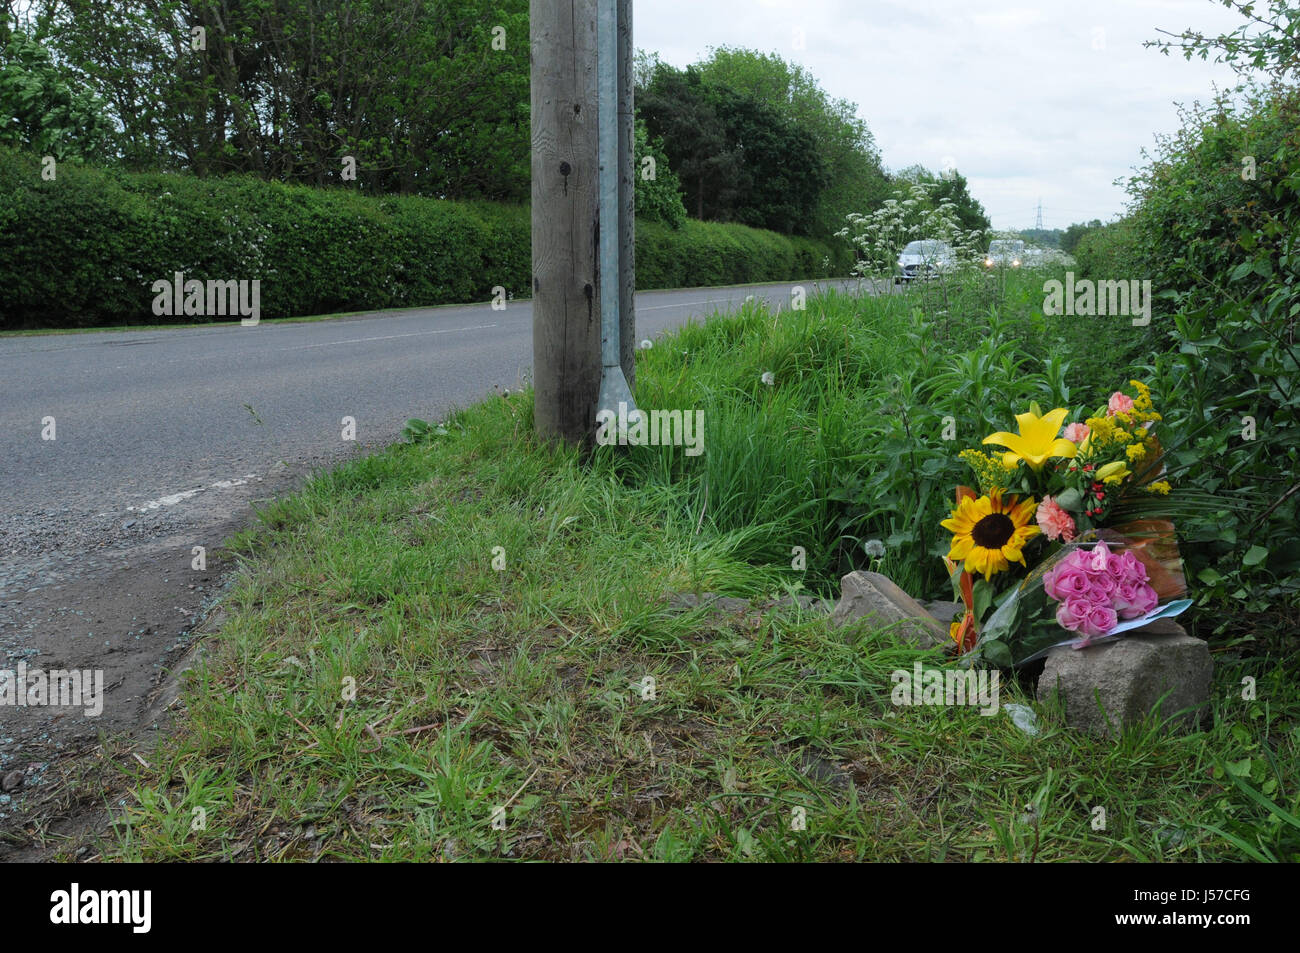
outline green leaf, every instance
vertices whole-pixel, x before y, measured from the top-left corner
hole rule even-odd
[[[1249,757],[1233,762],[1227,762],[1225,768],[1228,774],[1233,777],[1248,777],[1251,769],[1251,759]]]
[[[984,657],[992,664],[1001,668],[1009,668],[1012,664],[1012,655],[1010,649],[1003,641],[988,641],[980,648]]]
[[[1244,554],[1242,561],[1243,567],[1252,567],[1262,564],[1269,554],[1269,549],[1258,545],[1254,545]]]
[[[1075,512],[1079,511],[1082,505],[1082,495],[1078,488],[1070,487],[1052,499],[1062,508],[1069,511]]]

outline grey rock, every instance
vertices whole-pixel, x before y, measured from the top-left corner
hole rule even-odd
[[[931,601],[925,603],[925,608],[928,613],[944,625],[948,625],[957,620],[966,611],[964,606],[961,602],[943,601]]]
[[[804,750],[800,752],[800,771],[806,776],[841,791],[845,791],[854,786],[852,776],[836,765],[812,751]]]
[[[1194,729],[1208,706],[1212,677],[1212,662],[1207,643],[1188,635],[1178,624],[1170,620],[1160,620],[1116,640],[1080,650],[1064,647],[1050,651],[1036,691],[1040,702],[1060,694],[1069,726],[1093,735],[1114,736],[1125,726],[1138,721],[1159,707],[1161,718],[1175,717],[1174,726],[1183,730]]]
[[[668,598],[668,608],[674,610],[691,610],[699,607],[702,601],[708,603],[717,597],[714,593],[705,593],[702,598],[694,593],[671,593]]]
[[[795,596],[787,595],[783,596],[774,603],[773,608],[779,609],[792,608],[796,606],[805,611],[830,613],[833,608],[833,603],[810,594],[800,594]]]
[[[9,793],[16,791],[22,786],[25,778],[24,772],[19,769],[14,769],[6,773],[0,781],[0,790]]]
[[[857,571],[842,577],[842,595],[831,616],[831,625],[836,628],[862,624],[876,629],[894,625],[906,641],[925,649],[946,644],[950,641],[946,629],[919,604],[887,577],[875,572]]]
[[[749,601],[745,599],[730,597],[722,597],[715,600],[712,605],[724,612],[731,613],[736,613],[748,611],[751,607]]]

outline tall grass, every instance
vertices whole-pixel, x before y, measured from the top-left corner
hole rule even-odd
[[[636,399],[644,408],[704,410],[706,454],[690,458],[678,447],[602,448],[601,455],[628,483],[679,486],[684,508],[716,531],[749,530],[744,559],[789,565],[794,546],[807,550],[809,587],[830,591],[840,574],[867,564],[862,545],[872,538],[885,543],[899,582],[919,595],[940,596],[947,585],[939,558],[947,543],[938,528],[953,487],[972,479],[957,453],[1007,425],[1034,398],[1050,406],[1093,407],[1126,380],[1125,360],[1138,343],[1137,329],[1116,323],[1103,330],[1083,319],[1046,318],[1041,314],[1043,272],[1017,272],[1010,275],[949,277],[943,293],[923,284],[903,294],[857,297],[834,291],[812,297],[805,310],[773,313],[751,302],[732,318],[688,326],[640,355]],[[1112,350],[1096,346],[1103,335],[1111,335]]]

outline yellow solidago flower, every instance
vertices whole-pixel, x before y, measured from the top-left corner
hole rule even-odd
[[[1003,463],[1009,467],[1022,460],[1035,470],[1039,470],[1050,457],[1074,458],[1079,448],[1073,443],[1057,436],[1068,413],[1067,409],[1057,408],[1041,416],[1033,411],[1016,415],[1020,433],[999,432],[986,437],[981,443],[1006,447],[1008,451],[1003,454]]]
[[[1167,481],[1160,481],[1148,485],[1145,489],[1149,492],[1161,495],[1168,495],[1171,489],[1171,484]]]
[[[1014,494],[1004,500],[999,490],[977,499],[963,498],[950,518],[940,524],[954,533],[947,559],[962,560],[966,571],[983,574],[986,579],[1009,568],[1011,562],[1025,563],[1022,550],[1027,542],[1041,532],[1039,526],[1029,524],[1037,505],[1031,498],[1021,501]]]
[[[981,492],[986,493],[1010,485],[1016,474],[1018,464],[1006,465],[1000,455],[987,454],[973,449],[961,451],[958,457],[968,464],[974,473]]]
[[[1126,455],[1130,462],[1137,462],[1147,455],[1147,447],[1141,443],[1134,443],[1127,448]]]
[[[1079,448],[1084,453],[1100,452],[1115,444],[1128,444],[1132,438],[1130,433],[1118,425],[1124,415],[1116,415],[1112,417],[1094,417],[1086,419],[1086,423],[1090,430],[1089,436]]]
[[[1134,409],[1140,411],[1150,411],[1153,406],[1150,394],[1150,390],[1149,386],[1138,380],[1130,380],[1130,384],[1137,392],[1137,397],[1134,398]]]

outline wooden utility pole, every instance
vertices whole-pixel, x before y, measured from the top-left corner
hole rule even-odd
[[[601,331],[597,286],[598,164],[596,62],[596,0],[530,0],[531,78],[531,220],[533,283],[533,366],[535,397],[535,426],[540,435],[573,443],[585,442],[595,425],[595,407],[601,372]]]
[[[533,359],[536,429],[541,436],[577,444],[591,441],[596,425],[596,406],[602,371],[599,253],[599,170],[597,88],[597,5],[615,0],[530,0],[532,185]],[[609,292],[619,296],[620,362],[630,382],[635,346],[632,249],[635,225],[632,211],[634,144],[632,105],[631,0],[617,0],[619,7],[619,206],[626,210],[617,224],[621,248],[619,269],[607,279]]]

